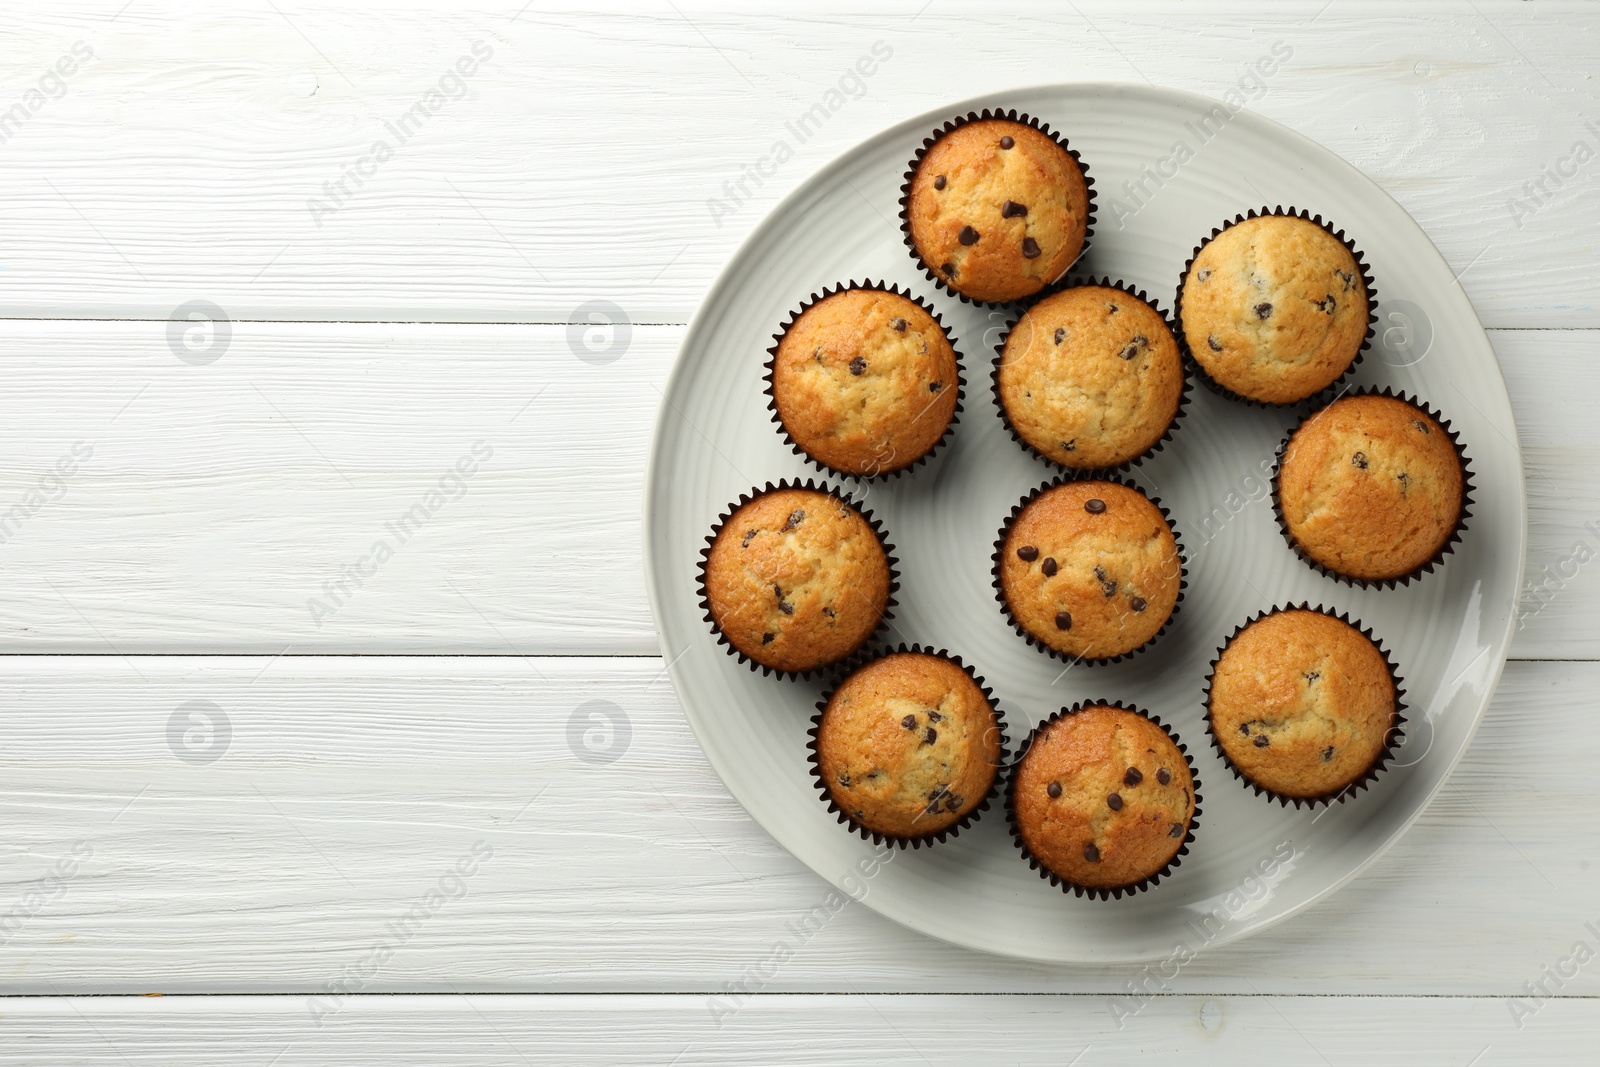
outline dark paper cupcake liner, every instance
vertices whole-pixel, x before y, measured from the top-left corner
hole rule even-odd
[[[809,679],[849,661],[888,629],[893,618],[900,577],[894,547],[887,539],[881,523],[870,510],[857,505],[851,496],[823,483],[817,483],[808,478],[803,484],[797,479],[785,479],[742,494],[718,519],[706,539],[706,547],[702,549],[699,576],[700,607],[705,611],[704,620],[726,651],[754,671],[759,669],[764,676],[776,675],[792,680]],[[877,626],[847,653],[839,658],[803,671],[788,670],[759,663],[732,644],[716,621],[711,605],[708,584],[708,567],[711,548],[727,521],[743,506],[764,495],[785,490],[807,490],[825,493],[854,510],[869,524],[884,551],[889,574],[887,596],[883,613]]]
[[[1347,612],[1336,613],[1320,604],[1314,608],[1304,601],[1298,604],[1283,604],[1260,612],[1235,628],[1211,661],[1204,689],[1205,724],[1211,746],[1239,782],[1252,788],[1257,795],[1277,800],[1280,805],[1313,808],[1337,801],[1341,804],[1369,786],[1383,773],[1405,736],[1404,693],[1396,665],[1389,651],[1370,628],[1351,618]],[[1395,695],[1395,717],[1381,750],[1370,766],[1358,777],[1339,789],[1313,797],[1290,797],[1257,783],[1236,766],[1221,745],[1214,728],[1211,704],[1214,675],[1220,659],[1234,639],[1248,627],[1267,617],[1292,610],[1312,611],[1348,624],[1369,639],[1380,653],[1389,672]]]
[[[1371,271],[1361,250],[1340,230],[1307,210],[1281,206],[1271,209],[1252,209],[1217,228],[1194,248],[1180,275],[1175,298],[1173,319],[1180,350],[1200,381],[1212,391],[1228,399],[1267,409],[1286,408],[1309,402],[1316,403],[1335,394],[1362,362],[1371,345],[1377,321],[1378,298]],[[1313,222],[1337,239],[1352,253],[1365,287],[1368,306],[1368,326],[1360,347],[1347,368],[1332,382],[1308,396],[1293,401],[1267,402],[1244,396],[1222,385],[1210,376],[1188,345],[1182,325],[1182,296],[1193,263],[1204,247],[1226,230],[1242,222],[1262,216],[1293,216]]]
[[[1405,586],[1431,572],[1451,554],[1467,529],[1473,488],[1473,470],[1456,431],[1440,412],[1409,394],[1395,392],[1389,386],[1381,389],[1367,388],[1350,392],[1334,399],[1339,400],[1370,395],[1389,397],[1403,401],[1425,414],[1443,429],[1454,447],[1462,468],[1462,496],[1460,513],[1452,532],[1432,558],[1406,574],[1395,578],[1365,579],[1348,576],[1324,565],[1309,556],[1294,539],[1289,530],[1282,508],[1280,481],[1282,461],[1289,443],[1305,422],[1336,401],[1331,401],[1306,414],[1285,437],[1277,450],[1271,484],[1273,508],[1280,531],[1285,541],[1298,557],[1324,576],[1362,589]]]
[[[962,830],[971,826],[1001,792],[1009,766],[1007,726],[1004,712],[995,701],[992,690],[978,674],[958,656],[946,650],[901,642],[897,647],[859,653],[838,670],[832,682],[817,704],[817,713],[811,720],[808,748],[811,773],[822,800],[839,822],[875,844],[888,844],[899,849],[931,847],[954,837]],[[913,836],[897,836],[870,829],[854,819],[837,804],[825,782],[820,764],[819,738],[822,716],[833,696],[849,677],[877,660],[899,653],[923,654],[938,657],[954,664],[966,673],[982,691],[993,712],[1000,735],[1000,753],[995,775],[990,787],[978,804],[955,823],[939,831]]]
[[[794,453],[822,473],[859,481],[896,478],[912,471],[926,463],[945,446],[958,423],[963,409],[965,381],[962,356],[941,316],[933,306],[900,286],[873,281],[869,278],[860,283],[852,281],[815,292],[793,309],[773,338],[774,344],[767,349],[769,356],[764,390],[773,422]],[[827,297],[851,290],[875,290],[907,298],[928,312],[943,333],[953,352],[957,367],[957,401],[949,423],[937,441],[917,459],[901,467],[869,473],[848,471],[830,466],[810,454],[792,437],[778,410],[775,395],[775,376],[777,353],[784,337],[805,311]]]
[[[1085,472],[1057,476],[1024,496],[1002,523],[992,557],[992,583],[1002,612],[1018,635],[1031,646],[1064,663],[1096,666],[1116,663],[1144,652],[1168,631],[1179,614],[1187,586],[1187,558],[1178,529],[1171,517],[1169,510],[1132,480],[1115,474]],[[1107,481],[1135,490],[1156,506],[1173,534],[1180,566],[1180,582],[1178,594],[1168,618],[1153,636],[1134,649],[1109,657],[1070,656],[1041,641],[1022,626],[1006,598],[1001,577],[1001,565],[1006,540],[1012,524],[1025,508],[1044,493],[1061,485],[1083,481]]]
[[[1144,303],[1165,322],[1174,339],[1179,339],[1175,321],[1143,290],[1109,276],[1078,278],[1068,275],[1028,300],[1007,323],[994,348],[995,357],[992,363],[991,390],[995,405],[1003,424],[1015,442],[1026,451],[1058,471],[1069,474],[1107,475],[1128,472],[1163,450],[1187,414],[1193,383],[1190,371],[1191,362],[1180,340],[1178,341],[1182,384],[1178,405],[1163,435],[1145,451],[1119,464],[1100,468],[1073,468],[1060,463],[1041,452],[1020,434],[1010,418],[1001,396],[999,375],[1008,338],[1025,313],[1042,300],[1071,288],[1089,286],[1112,288]]]
[[[933,145],[958,128],[977,121],[1000,120],[1015,122],[1030,126],[1049,137],[1072,157],[1084,179],[1087,205],[1083,244],[1077,257],[1063,271],[1061,277],[1066,277],[1078,263],[1083,262],[1091,247],[1097,210],[1097,198],[1092,177],[1079,152],[1071,147],[1066,138],[1051,130],[1049,125],[1032,116],[1014,110],[986,109],[980,112],[971,112],[947,121],[926,138],[910,160],[904,179],[899,202],[900,224],[904,241],[912,257],[922,268],[926,277],[940,289],[963,302],[980,307],[1002,308],[1011,306],[1019,301],[990,301],[978,300],[948,285],[921,256],[912,237],[909,216],[909,204],[912,180],[923,158]]]
[[[1031,732],[1021,747],[1006,786],[1006,816],[1014,842],[1033,870],[1062,891],[1103,900],[1135,895],[1152,888],[1179,866],[1188,852],[1201,816],[1201,784],[1191,755],[1183,742],[1159,717],[1138,707],[1109,700],[1081,700],[1070,707],[1065,707],[1052,715]],[[1185,836],[1174,856],[1159,870],[1135,882],[1119,887],[1089,887],[1066,879],[1055,873],[1034,855],[1024,842],[1015,813],[1015,789],[1018,770],[1037,737],[1061,718],[1077,714],[1085,708],[1105,706],[1134,713],[1154,723],[1172,740],[1184,758],[1191,775],[1194,810],[1188,824]]]

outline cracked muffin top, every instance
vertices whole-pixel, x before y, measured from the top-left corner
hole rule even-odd
[[[991,789],[1002,757],[1001,731],[994,709],[974,679],[961,666],[939,655],[903,652],[886,655],[854,671],[830,697],[820,719],[817,736],[817,767],[835,805],[857,824],[887,836],[910,838],[945,830],[977,808]]]
[[[1185,755],[1162,727],[1136,711],[1100,703],[1062,716],[1036,730],[1015,772],[1009,798],[1014,822],[1025,848],[1039,863],[1065,881],[1089,888],[1128,888],[1162,871],[1181,849],[1195,812],[1194,783]]]
[[[1143,455],[1162,438],[1176,418],[1185,382],[1178,345],[1163,317],[1144,301],[1113,287],[1089,285],[1069,288],[1042,299],[1027,310],[1007,336],[998,364],[997,391],[1009,422],[1030,446],[1059,465],[1082,470],[1114,467]]]
[[[1357,261],[1348,247],[1316,222],[1291,215],[1264,215],[1229,226],[1201,248],[1183,281],[1180,296],[1180,328],[1192,356],[1213,381],[1240,396],[1270,404],[1287,404],[1309,397],[1333,383],[1350,367],[1362,348],[1369,322],[1368,294]]]
[[[756,663],[779,670],[805,672],[840,661],[861,647],[877,628],[886,611],[891,577],[886,553],[874,529],[858,511],[828,493],[804,489],[782,489],[765,492],[736,509],[717,533],[705,561],[704,586],[714,624],[732,646]]]
[[[1351,578],[1372,581],[1402,578],[1430,561],[1447,545],[1462,515],[1465,478],[1460,455],[1448,433],[1427,412],[1400,398],[1370,394],[1340,398],[1309,417],[1292,435],[1279,464],[1278,492],[1282,517],[1291,539],[1306,555],[1329,570]]]
[[[959,377],[956,353],[943,329],[928,311],[907,296],[863,287],[835,293],[806,308],[779,341],[772,365],[772,393],[777,413],[786,432],[807,455],[835,471],[869,477],[907,467],[926,455],[942,438],[956,410]]]
[[[1381,651],[1364,633],[1347,623],[1318,611],[1295,609],[1272,613],[1246,626],[1226,644],[1214,671],[1208,705],[1213,734],[1230,763],[1250,782],[1289,798],[1312,798],[1334,794],[1362,777],[1379,760],[1397,718],[1397,697],[1393,678]]]
[[[1030,501],[1011,522],[1002,545],[999,567],[1000,590],[1015,621],[1039,642],[1067,656],[1094,659],[1114,657],[1138,648],[1157,635],[1175,609],[1182,582],[1182,567],[1175,536],[1159,508],[1136,489],[1110,481],[1090,480],[1055,485]]]
[[[1083,250],[1089,213],[1088,191],[1083,172],[1071,154],[1050,136],[1028,124],[1002,119],[967,122],[939,138],[923,155],[912,176],[905,211],[910,237],[918,255],[937,277],[954,290],[982,302],[1006,302],[1032,295],[1062,276]]]

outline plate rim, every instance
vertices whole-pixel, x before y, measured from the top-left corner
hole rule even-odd
[[[698,303],[674,355],[672,366],[661,390],[645,463],[641,534],[647,600],[675,697],[686,685],[675,657],[665,645],[663,572],[655,563],[651,534],[655,513],[653,501],[672,393],[687,370],[690,351],[706,328],[708,310],[735,279],[733,269],[790,208],[843,168],[866,143],[921,129],[932,130],[950,116],[985,109],[1021,110],[1007,105],[1007,98],[1023,94],[1129,92],[1166,100],[1228,108],[1233,120],[1243,115],[1337,160],[1340,165],[1412,219],[1411,213],[1369,175],[1320,142],[1268,116],[1192,91],[1149,83],[1098,80],[1036,83],[994,90],[902,119],[859,139],[816,169],[768,209],[724,263]],[[1242,929],[1223,930],[1205,948],[1209,950],[1236,943],[1302,914],[1349,884],[1391,850],[1433,804],[1472,744],[1502,680],[1514,636],[1517,615],[1515,597],[1503,628],[1493,638],[1499,645],[1482,698],[1462,742],[1432,789],[1403,821],[1350,870],[1291,907]],[[1471,298],[1465,300],[1475,326],[1487,345],[1511,430],[1513,488],[1518,510],[1515,590],[1521,590],[1525,574],[1528,537],[1528,504],[1522,445],[1501,364]],[[1058,954],[1030,954],[953,939],[898,919],[893,913],[868,904],[873,912],[904,928],[946,944],[998,958],[1064,966],[1146,962],[1163,958],[1166,952],[1064,957]],[[696,716],[680,696],[678,703],[703,754],[729,795],[755,824],[798,863],[838,891],[846,889],[791,850],[736,794],[706,748]],[[1448,271],[1450,266],[1425,229],[1412,218],[1427,247]]]

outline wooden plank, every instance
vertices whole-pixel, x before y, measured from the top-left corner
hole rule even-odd
[[[656,659],[90,657],[0,657],[7,706],[0,789],[7,829],[0,850],[0,993],[508,991],[512,992],[1075,992],[1125,996],[1142,986],[1180,993],[1391,994],[1518,997],[1569,958],[1579,940],[1596,948],[1600,875],[1579,843],[1593,840],[1593,768],[1600,757],[1600,663],[1512,663],[1474,744],[1443,794],[1390,854],[1313,911],[1165,973],[1138,965],[1063,968],[1013,962],[950,947],[838,897],[755,826],[709,770]],[[1600,995],[1600,971],[1589,965],[1550,989],[1563,995]]]
[[[1333,1000],[1282,996],[1160,997],[1121,1027],[1099,996],[969,997],[923,993],[906,995],[758,997],[731,1014],[717,1014],[715,999],[701,996],[491,996],[353,997],[316,1027],[297,997],[44,998],[5,1002],[6,1064],[207,1065],[243,1056],[265,1063],[274,1055],[308,1067],[356,1062],[439,1067],[450,1065],[814,1064],[1051,1063],[1095,1067],[1181,1053],[1197,1062],[1255,1067],[1325,1067],[1332,1063],[1405,1062],[1427,1067],[1515,1063],[1591,1065],[1593,1030],[1600,1017],[1600,1004],[1591,999],[1554,1000],[1516,1029],[1505,1000],[1356,997]]]
[[[642,473],[662,387],[682,331],[676,327],[638,327],[613,362],[598,364],[564,326],[237,323],[224,354],[205,366],[174,359],[160,323],[0,322],[8,366],[0,401],[0,575],[0,651],[66,653],[295,653],[652,654],[658,651],[639,564]],[[1600,487],[1592,476],[1600,429],[1570,398],[1600,394],[1596,331],[1495,331],[1526,457],[1531,510],[1526,619],[1513,653],[1527,658],[1600,656],[1600,569],[1583,562],[1600,554]],[[985,395],[968,396],[974,418],[992,417]],[[422,526],[402,522],[420,504],[432,515]],[[395,553],[378,565],[372,548],[382,539]],[[772,477],[804,471],[787,456]]]
[[[0,17],[0,58],[14,75],[1,103],[26,105],[20,118],[1,128],[0,220],[5,226],[4,315],[165,318],[190,300],[212,300],[233,318],[572,322],[591,300],[611,301],[634,322],[684,322],[722,264],[771,206],[829,160],[895,122],[999,87],[1076,80],[1142,81],[1226,97],[1316,139],[1369,173],[1410,211],[1458,270],[1483,319],[1493,326],[1600,326],[1590,282],[1600,265],[1594,167],[1574,146],[1600,150],[1590,83],[1600,24],[1572,4],[1181,6],[1088,1],[1055,11],[1015,8],[976,19],[960,7],[904,0],[897,12],[727,13],[680,3],[636,11],[558,12],[516,3],[370,12],[289,0],[248,13],[144,7],[86,14],[47,4],[10,5]],[[792,134],[795,119],[819,101],[832,109],[819,129]],[[1292,55],[1268,76],[1254,66],[1279,41]],[[855,66],[879,41],[890,54],[862,79]],[[77,46],[93,55],[62,80],[53,71]],[[1115,195],[1122,178],[1105,173],[1101,195]]]

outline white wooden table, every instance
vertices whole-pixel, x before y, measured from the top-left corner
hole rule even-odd
[[[1600,10],[1579,3],[1134,6],[1097,0],[1025,9],[951,0],[738,13],[670,3],[629,12],[555,13],[536,4],[431,11],[275,0],[228,13],[169,0],[27,3],[0,11],[0,435],[0,682],[0,1064],[1125,1063],[1142,1051],[1234,1064],[1448,1064],[1595,1063],[1600,991],[1600,566],[1600,306]],[[659,660],[639,567],[641,474],[660,390],[691,311],[720,266],[777,199],[856,141],[908,115],[1005,86],[1104,78],[1225,94],[1322,142],[1369,173],[1418,219],[1454,267],[1495,342],[1518,418],[1532,506],[1524,624],[1484,727],[1440,800],[1374,869],[1313,911],[1165,976],[1137,967],[1047,968],[955,950],[848,903],[774,844],[727,795],[691,737]],[[784,125],[837,87],[843,103],[802,143]],[[840,81],[879,41],[891,53],[868,79]],[[1293,53],[1268,77],[1250,71],[1279,42]],[[174,325],[201,300],[227,321]]]

